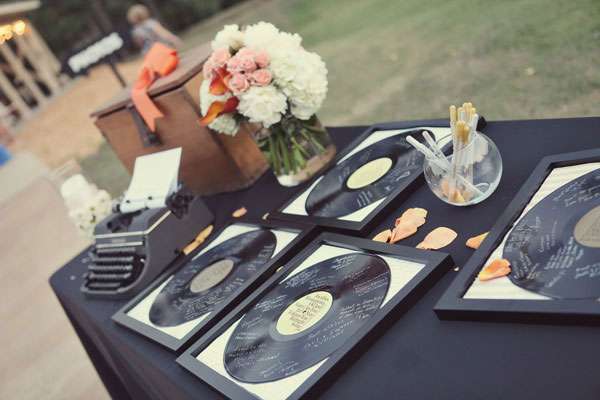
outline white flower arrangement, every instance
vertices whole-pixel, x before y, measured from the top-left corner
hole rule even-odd
[[[100,190],[94,185],[90,183],[80,174],[76,174],[67,179],[61,186],[60,191],[68,210],[68,214],[70,218],[84,236],[91,238],[96,224],[109,215],[112,209],[112,201],[110,195],[105,190]]]
[[[301,120],[309,120],[320,108],[327,94],[327,69],[324,62],[317,54],[306,50],[301,46],[302,39],[299,35],[280,31],[273,24],[260,22],[242,30],[236,25],[226,25],[215,37],[211,44],[214,51],[205,63],[203,71],[205,79],[200,89],[200,102],[203,118],[202,123],[219,132],[231,135],[237,131],[240,121],[244,120],[262,124],[266,129],[280,122],[284,116],[292,116]]]

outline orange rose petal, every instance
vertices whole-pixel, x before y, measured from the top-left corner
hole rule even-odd
[[[374,241],[375,241],[387,243],[390,239],[392,235],[392,231],[389,229],[381,232],[380,232],[371,239]]]
[[[444,178],[444,179],[441,180],[440,184],[440,188],[444,197],[449,198],[450,196],[450,191],[449,184],[448,180]]]
[[[462,195],[460,190],[456,189],[453,196],[451,196],[450,201],[454,202],[455,203],[464,203],[465,201],[464,197]]]
[[[243,216],[247,213],[247,209],[245,207],[241,207],[233,212],[232,215],[233,217],[238,218]]]
[[[418,227],[422,226],[425,222],[428,211],[422,208],[409,208],[398,218],[397,218],[395,222],[395,227],[401,223],[410,223]]]
[[[474,197],[473,196],[472,192],[466,189],[461,192],[462,194],[462,196],[465,201],[465,202],[470,200]]]
[[[457,233],[451,229],[446,227],[438,227],[429,233],[422,242],[415,246],[420,249],[438,250],[448,245],[454,241],[457,237]]]
[[[401,223],[394,228],[391,236],[390,243],[395,243],[410,236],[411,236],[417,232],[417,227],[413,225],[409,224],[403,224]]]
[[[505,259],[495,259],[489,264],[484,268],[482,269],[478,275],[478,279],[481,281],[485,281],[505,276],[511,273],[510,262]]]
[[[182,252],[186,255],[192,252],[193,251],[205,241],[208,236],[212,233],[213,229],[213,225],[209,225],[199,233],[195,239],[182,250]]]
[[[466,246],[473,249],[478,249],[483,241],[487,236],[489,232],[485,232],[485,233],[469,238],[466,242]]]

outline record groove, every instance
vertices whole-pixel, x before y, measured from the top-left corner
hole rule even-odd
[[[391,276],[387,263],[380,257],[359,253],[352,253],[325,260],[303,270],[281,282],[266,294],[249,312],[244,315],[230,337],[224,353],[224,364],[227,371],[234,378],[244,382],[257,383],[275,381],[297,373],[318,363],[336,350],[379,310],[389,287]]]
[[[330,169],[309,193],[305,203],[305,208],[308,215],[333,218],[348,215],[388,196],[392,191],[396,189],[401,181],[422,170],[423,156],[406,141],[406,136],[410,135],[419,141],[423,141],[422,128],[392,136],[370,145],[359,151]],[[362,181],[371,182],[364,186],[360,185]]]
[[[600,299],[600,168],[569,182],[548,195],[532,208],[515,226],[508,236],[502,254],[511,264],[512,272],[509,277],[514,284],[530,291],[558,299]]]
[[[197,258],[190,261],[179,270],[157,296],[152,304],[149,314],[149,318],[152,323],[160,327],[176,326],[195,319],[213,310],[215,306],[232,295],[249,279],[255,275],[260,267],[270,260],[276,247],[276,237],[272,231],[264,229],[260,229],[235,236],[210,249]]]

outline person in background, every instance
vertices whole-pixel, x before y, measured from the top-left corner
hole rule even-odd
[[[151,47],[154,43],[159,42],[171,47],[176,48],[181,46],[182,42],[178,37],[163,26],[156,20],[150,17],[150,13],[147,7],[143,5],[138,4],[133,6],[128,10],[127,17],[129,23],[133,26],[132,33],[133,40],[140,48],[144,55]]]

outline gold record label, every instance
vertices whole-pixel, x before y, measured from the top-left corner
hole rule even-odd
[[[574,238],[582,245],[595,248],[600,248],[600,206],[597,206],[585,214],[577,223],[574,230]]]
[[[392,166],[393,162],[389,157],[383,157],[371,161],[363,165],[351,174],[346,181],[346,185],[348,188],[353,190],[365,187],[375,182],[385,175],[389,171]]]
[[[212,288],[220,283],[227,277],[234,267],[234,261],[229,259],[223,259],[212,264],[202,270],[192,279],[190,287],[191,292],[198,293]]]
[[[323,291],[317,291],[308,294],[296,300],[285,309],[278,319],[276,326],[277,331],[283,335],[291,335],[300,333],[310,328],[325,316],[331,307],[333,302],[333,297],[329,292]]]

